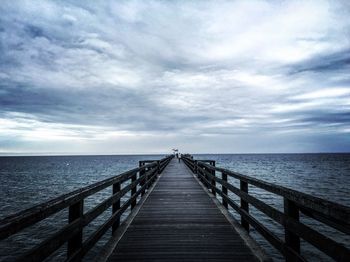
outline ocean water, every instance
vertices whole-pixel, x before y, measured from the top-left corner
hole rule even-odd
[[[155,159],[161,159],[163,155],[134,155],[132,156],[51,156],[29,157],[0,157],[0,219],[19,211],[73,190],[121,173],[138,166],[138,160]],[[225,168],[266,181],[291,188],[345,205],[350,206],[350,154],[218,154],[214,155],[195,155],[195,159],[210,159],[216,161],[216,165]],[[67,212],[63,211],[5,240],[0,243],[0,261],[13,261],[12,253],[17,254],[24,252],[67,223]],[[312,227],[349,247],[350,238],[330,228],[302,216],[301,220]],[[283,199],[258,188],[250,187],[249,190],[253,195],[278,209],[283,211]],[[257,210],[251,208],[251,213],[261,222],[283,239],[283,229],[276,223]],[[302,242],[302,253],[309,261],[332,261],[331,259],[319,252],[309,244]],[[86,199],[84,207],[86,211],[102,201],[112,194],[111,189],[109,188],[93,196]],[[282,260],[281,256],[252,228],[251,234],[264,249],[276,260]],[[111,213],[110,208],[84,230],[84,238],[88,237]],[[88,260],[97,254],[98,250],[108,239],[111,233],[107,232],[95,248],[89,252],[85,260]],[[65,255],[65,245],[50,258],[54,261],[64,260]],[[234,211],[230,210],[233,216],[239,220],[239,216]],[[238,181],[231,179],[232,184],[238,185]],[[232,193],[233,200],[240,201]]]

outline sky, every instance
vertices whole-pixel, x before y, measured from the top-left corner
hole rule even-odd
[[[20,154],[133,154],[168,153],[174,148],[190,153],[287,153],[310,152],[350,152],[350,1],[311,1],[117,1],[15,1],[2,0],[0,7],[0,151],[1,155]]]

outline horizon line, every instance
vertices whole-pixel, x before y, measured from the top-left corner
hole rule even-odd
[[[174,153],[113,153],[109,154],[105,153],[98,154],[90,153],[86,154],[76,153],[41,153],[43,154],[37,153],[4,153],[0,152],[0,157],[22,157],[31,156],[35,157],[44,156],[53,156],[51,157],[58,156],[136,156],[159,155],[169,155]],[[256,153],[252,152],[242,153],[191,153],[191,155],[264,155],[291,154],[289,155],[296,154],[350,154],[350,152],[345,151],[343,152],[264,152]],[[183,154],[189,154],[187,153],[180,153]]]

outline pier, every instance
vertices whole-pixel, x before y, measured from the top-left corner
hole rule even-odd
[[[343,234],[350,235],[350,208],[296,191],[269,183],[225,169],[218,167],[214,160],[196,160],[190,155],[185,155],[180,162],[171,155],[159,160],[140,161],[139,167],[110,178],[61,196],[8,217],[0,221],[0,240],[4,240],[64,209],[68,209],[68,224],[25,253],[18,256],[15,261],[42,261],[67,243],[66,261],[81,261],[98,241],[103,236],[111,229],[110,239],[96,257],[96,261],[272,261],[249,235],[252,226],[259,233],[289,261],[306,261],[301,252],[301,240],[306,241],[336,261],[350,261],[350,249],[303,223],[300,217],[302,215],[331,227]],[[283,212],[269,205],[249,194],[249,186],[257,187],[283,198],[284,208]],[[277,236],[248,212],[251,206],[256,208],[284,227],[284,240]],[[84,211],[84,199],[108,187],[112,189],[112,195],[90,210]],[[84,228],[107,209],[112,209],[112,215],[92,234],[87,239],[83,238]],[[239,222],[233,218],[230,212],[237,212],[241,218]],[[232,200],[232,194],[239,196],[240,202]],[[121,216],[129,210],[127,218],[121,222]],[[240,187],[233,186],[232,180],[238,180]]]
[[[183,162],[179,163],[177,159],[173,159],[163,173],[155,186],[133,220],[125,231],[118,232],[122,236],[109,256],[108,261],[225,261],[257,261],[255,255],[222,212],[203,189]]]

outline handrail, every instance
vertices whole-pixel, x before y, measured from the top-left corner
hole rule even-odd
[[[67,259],[71,261],[80,260],[93,246],[112,225],[112,233],[117,229],[120,223],[120,217],[129,206],[133,209],[135,207],[139,194],[143,195],[148,188],[167,165],[174,156],[170,155],[160,160],[144,161],[139,161],[139,167],[109,178],[60,196],[48,201],[4,218],[0,222],[0,240],[5,239],[42,220],[66,208],[69,208],[69,223],[58,231],[17,259],[17,261],[41,261],[49,256],[66,242],[68,242]],[[83,228],[107,209],[112,206],[112,216],[89,238],[84,243],[82,237]],[[84,214],[83,209],[85,198],[94,194],[110,186],[114,187],[112,196],[108,198]],[[127,194],[131,190],[131,197],[120,207],[120,199]],[[121,185],[130,179],[130,183],[122,188]]]
[[[226,208],[231,207],[241,215],[241,223],[244,229],[249,232],[250,225],[252,226],[279,251],[285,256],[287,261],[307,261],[300,254],[300,238],[301,238],[313,245],[321,251],[337,261],[350,261],[350,250],[341,244],[300,222],[299,217],[301,213],[348,235],[350,234],[350,208],[342,205],[281,186],[270,183],[219,167],[215,167],[215,161],[205,160],[193,160],[193,156],[187,155],[182,157],[184,162],[199,178],[207,188],[209,188],[214,195],[218,194],[222,199],[222,203]],[[284,201],[284,213],[249,194],[249,184],[283,197]],[[283,241],[257,220],[249,212],[249,205],[253,206],[277,222],[285,228],[285,241]],[[228,190],[240,197],[240,206],[229,197]],[[235,187],[228,181],[228,177],[240,180],[240,188]],[[221,189],[216,186],[217,183],[221,185]],[[221,179],[217,174],[221,174]]]
[[[206,167],[216,171],[223,172],[232,177],[248,183],[265,190],[271,192],[289,199],[293,201],[298,202],[298,205],[305,208],[310,209],[310,208],[326,216],[331,217],[338,220],[343,223],[350,225],[350,207],[349,207],[333,202],[298,191],[281,186],[276,185],[254,178],[221,168],[211,166],[205,163],[201,162],[199,164]]]

